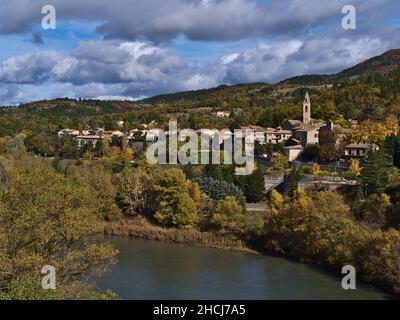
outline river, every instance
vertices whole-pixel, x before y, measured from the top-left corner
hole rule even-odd
[[[370,288],[364,284],[357,283],[357,289],[346,291],[341,288],[341,279],[330,274],[309,266],[291,262],[286,259],[253,254],[205,248],[199,248],[167,243],[116,237],[109,239],[119,251],[118,262],[106,275],[96,281],[100,289],[111,289],[122,299],[223,299],[268,299],[387,299],[392,297],[378,290]]]

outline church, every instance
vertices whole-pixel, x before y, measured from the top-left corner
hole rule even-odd
[[[292,131],[292,141],[296,142],[304,147],[308,144],[319,144],[319,134],[320,128],[326,124],[318,122],[314,122],[311,117],[311,102],[310,97],[308,92],[306,92],[303,104],[303,120],[287,120],[281,125],[282,129]]]

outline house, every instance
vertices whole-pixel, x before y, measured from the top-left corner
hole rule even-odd
[[[96,144],[101,141],[102,141],[102,137],[98,135],[91,135],[87,136],[77,136],[75,139],[79,148],[81,148],[83,145],[90,144],[94,147],[96,147]]]
[[[113,131],[111,134],[111,136],[116,137],[123,137],[124,135],[124,133],[120,131]]]
[[[281,128],[277,128],[275,129],[271,128],[267,128],[266,131],[266,143],[271,144],[276,144],[284,142],[290,139],[292,135],[292,131],[290,130],[284,130]]]
[[[60,137],[69,136],[78,136],[80,134],[79,130],[71,129],[68,128],[64,129],[58,132],[58,136]]]
[[[254,125],[250,125],[250,126],[241,127],[243,135],[246,139],[246,143],[254,143],[256,142],[260,144],[265,144],[266,139],[265,141],[266,130],[262,127]],[[248,130],[252,130],[254,134],[254,139],[251,138],[253,137],[247,137],[247,131],[250,131]]]
[[[157,142],[160,136],[164,134],[163,130],[159,129],[151,129],[143,132],[145,132],[146,139],[145,140],[152,143]]]
[[[373,150],[379,150],[378,146],[377,146],[373,144],[350,144],[345,147],[345,156],[351,158],[362,158],[366,156],[368,151],[368,150],[372,149]]]
[[[326,125],[320,128],[320,133],[323,134],[332,134],[332,135],[335,140],[335,144],[338,146],[344,143],[347,139],[350,134],[351,130],[346,128],[344,128],[339,125],[334,124],[333,121],[329,120]]]
[[[290,146],[284,147],[284,149],[283,151],[285,156],[287,156],[290,163],[291,162],[297,160],[297,159],[304,150],[303,146],[299,145],[295,146]]]
[[[295,128],[303,124],[302,123],[300,120],[286,120],[282,123],[281,127],[283,130],[287,130],[291,131]]]
[[[319,144],[319,135],[320,125],[304,125],[294,129],[293,136],[295,139],[300,141],[303,146],[305,146],[309,144]]]
[[[219,118],[226,118],[230,117],[230,112],[223,111],[219,111],[215,113],[212,114],[216,117]]]

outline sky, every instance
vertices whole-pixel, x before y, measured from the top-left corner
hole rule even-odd
[[[400,48],[400,0],[175,0],[0,0],[0,105],[15,105],[29,101],[61,97],[135,100],[159,94],[214,87],[223,84],[258,82],[274,83],[296,75],[335,73],[393,48]],[[356,29],[343,29],[342,24],[342,7],[351,4],[356,10]],[[42,25],[42,7],[50,4],[56,9],[56,28],[45,30]]]

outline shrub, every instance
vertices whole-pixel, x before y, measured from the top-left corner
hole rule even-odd
[[[347,171],[343,173],[343,177],[347,180],[357,180],[357,176],[355,172],[351,171]]]

